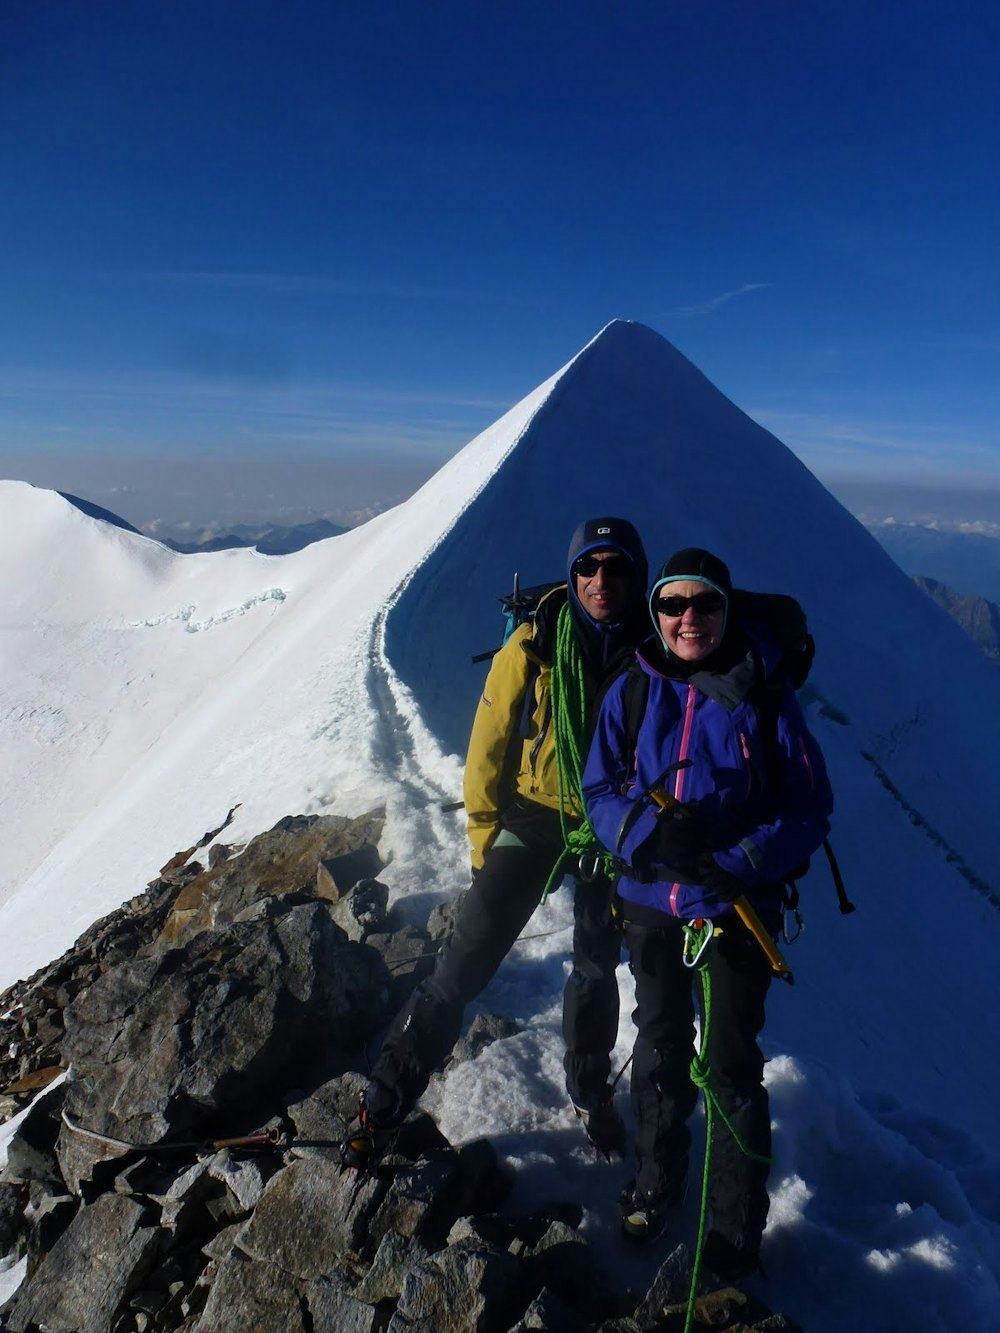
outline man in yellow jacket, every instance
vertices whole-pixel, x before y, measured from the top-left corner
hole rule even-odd
[[[364,1165],[366,1154],[377,1154],[380,1139],[403,1121],[458,1038],[465,1006],[485,988],[530,918],[565,847],[564,828],[580,825],[566,796],[560,796],[551,684],[557,632],[570,633],[586,720],[576,742],[585,755],[603,688],[631,661],[631,651],[650,629],[645,604],[647,561],[638,533],[626,519],[609,517],[586,520],[574,533],[567,560],[568,579],[541,599],[533,620],[519,626],[493,659],[473,725],[465,771],[464,794],[472,852],[473,882],[458,907],[453,931],[437,958],[433,974],[412,995],[389,1029],[362,1104],[361,1135],[351,1139],[353,1164]],[[591,879],[568,866],[576,881],[574,908],[574,965],[564,996],[565,1066],[568,1092],[595,1147],[604,1155],[624,1149],[624,1129],[609,1088],[610,1054],[617,1036],[619,935],[610,915],[614,884],[601,875]]]

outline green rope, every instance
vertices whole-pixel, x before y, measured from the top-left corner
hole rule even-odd
[[[569,858],[591,852],[598,853],[605,874],[611,874],[612,858],[603,851],[587,815],[582,794],[582,776],[587,735],[588,705],[583,659],[574,630],[568,605],[563,605],[557,620],[555,649],[550,674],[551,709],[557,771],[560,821],[564,844],[543,891],[543,902],[561,876],[563,864]],[[568,828],[568,812],[582,821],[577,828]]]
[[[691,1061],[689,1073],[693,1084],[705,1093],[706,1107],[705,1149],[702,1176],[702,1189],[698,1228],[684,1333],[691,1333],[700,1278],[702,1256],[706,1231],[710,1185],[711,1159],[714,1131],[714,1114],[715,1099],[710,1086],[711,1069],[708,1055],[711,1018],[711,983],[708,965],[708,955],[703,936],[710,928],[704,923],[700,929],[689,923],[683,927],[687,945],[699,958],[698,966],[702,985],[702,1027],[699,1047]]]
[[[706,1129],[700,1213],[684,1333],[690,1333],[694,1316],[701,1271],[702,1255],[706,1233],[715,1114],[720,1117],[742,1153],[751,1159],[763,1163],[771,1162],[771,1158],[754,1152],[744,1142],[724,1111],[711,1084],[711,1067],[708,1053],[712,1013],[711,977],[704,935],[710,928],[706,922],[700,928],[690,923],[684,926],[686,946],[698,960],[702,999],[701,1035],[698,1049],[691,1061],[689,1072],[693,1084],[704,1093]]]

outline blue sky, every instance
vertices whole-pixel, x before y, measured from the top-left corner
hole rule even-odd
[[[154,5],[122,0],[7,0],[0,18],[0,180],[0,473],[84,493],[105,504],[119,485],[119,511],[137,523],[175,511],[203,521],[226,506],[286,517],[368,503],[412,484],[568,359],[613,316],[654,326],[832,485],[863,482],[1000,493],[999,8],[986,2],[726,0],[643,3],[302,3],[298,0],[180,0]],[[351,474],[358,485],[326,497],[321,479]]]

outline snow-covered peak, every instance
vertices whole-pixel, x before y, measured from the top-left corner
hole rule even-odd
[[[841,921],[821,857],[802,887],[808,928],[791,956],[798,985],[772,998],[766,1035],[778,1147],[771,1229],[781,1272],[818,1331],[848,1327],[843,1294],[859,1282],[890,1330],[898,1312],[938,1308],[972,1326],[996,1303],[995,1160],[988,1156],[1000,1090],[989,1055],[1000,1043],[1000,1019],[992,1003],[1000,912],[1000,825],[994,813],[1000,678],[951,620],[918,591],[864,530],[778,440],[746,416],[665,340],[641,325],[614,320],[566,366],[458,453],[407,502],[354,530],[281,558],[244,550],[183,556],[82,513],[56,494],[0,482],[0,711],[6,764],[0,776],[5,882],[0,890],[0,987],[58,954],[93,920],[139,890],[177,850],[188,847],[240,803],[225,840],[240,843],[287,814],[387,808],[382,852],[394,901],[415,911],[467,883],[467,853],[461,816],[441,809],[461,793],[461,755],[484,670],[468,660],[498,641],[497,599],[518,572],[524,585],[563,575],[569,535],[582,518],[611,512],[630,517],[644,537],[652,569],[680,546],[705,545],[726,559],[738,585],[794,593],[806,606],[819,651],[803,700],[830,767],[837,800],[832,837],[858,914]],[[572,914],[560,893],[483,1000],[523,1020],[525,1033],[450,1073],[430,1096],[453,1142],[485,1132],[510,1145],[525,1139],[539,1187],[561,1184],[576,1141],[562,1090],[558,1000]],[[618,1063],[630,1047],[628,973],[622,968],[623,1018]]]

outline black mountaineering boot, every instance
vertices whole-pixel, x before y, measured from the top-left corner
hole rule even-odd
[[[380,1159],[390,1148],[398,1133],[398,1127],[387,1128],[376,1125],[362,1100],[358,1114],[358,1127],[347,1134],[340,1147],[341,1168],[353,1170],[363,1174],[373,1172]]]
[[[735,1244],[714,1230],[710,1230],[706,1237],[702,1255],[703,1265],[724,1284],[738,1284],[755,1272],[762,1271],[755,1245]]]
[[[623,1235],[629,1240],[638,1243],[646,1243],[658,1237],[664,1228],[666,1220],[666,1208],[655,1200],[646,1198],[632,1182],[622,1193],[619,1200],[620,1218]]]
[[[686,1194],[686,1178],[681,1178],[676,1183],[654,1195],[646,1195],[633,1180],[626,1186],[619,1198],[620,1221],[623,1234],[628,1240],[641,1244],[656,1239],[664,1230],[671,1217],[682,1205]]]
[[[624,1156],[626,1145],[626,1131],[621,1116],[615,1107],[611,1090],[606,1088],[599,1096],[587,1105],[573,1104],[577,1117],[581,1120],[588,1139],[599,1155],[610,1161],[613,1155]]]

